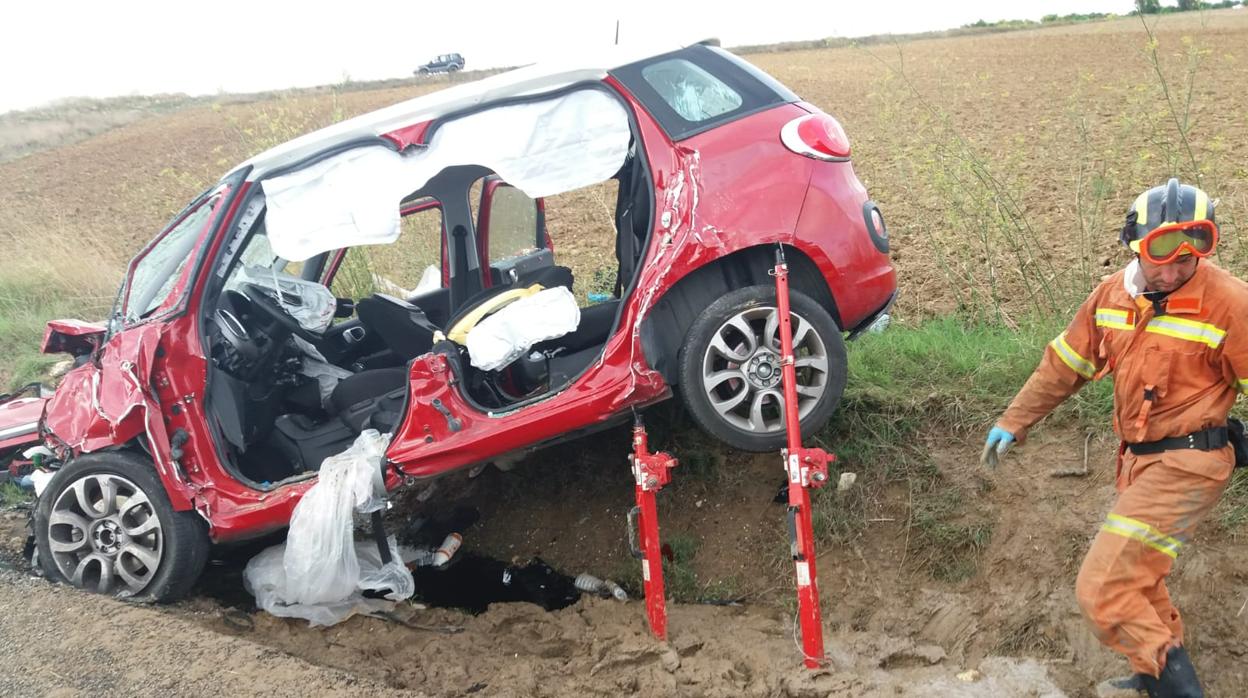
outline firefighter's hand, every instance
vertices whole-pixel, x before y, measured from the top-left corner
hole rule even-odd
[[[999,427],[994,426],[988,434],[981,458],[981,463],[991,469],[996,467],[1000,458],[1004,456],[1015,441],[1014,435]]]

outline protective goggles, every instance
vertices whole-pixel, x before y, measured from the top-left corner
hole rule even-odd
[[[1197,220],[1162,225],[1151,231],[1140,240],[1131,242],[1130,247],[1148,261],[1154,264],[1165,264],[1173,261],[1185,253],[1204,258],[1212,254],[1218,239],[1218,228],[1211,220]]]

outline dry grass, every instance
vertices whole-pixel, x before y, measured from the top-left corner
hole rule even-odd
[[[1127,205],[1137,193],[1174,175],[1201,182],[1221,203],[1219,219],[1228,234],[1220,257],[1235,270],[1248,270],[1248,258],[1240,251],[1238,213],[1248,207],[1248,173],[1237,153],[1248,147],[1248,129],[1242,118],[1244,97],[1231,84],[1248,84],[1248,13],[1233,10],[1165,16],[1154,26],[1157,68],[1153,64],[1153,43],[1137,18],[1008,33],[751,56],[753,61],[807,99],[841,119],[854,144],[856,169],[888,217],[903,287],[900,310],[911,317],[1000,304],[1006,323],[1041,306],[1061,305],[1082,296],[1099,277],[1126,261],[1114,241]],[[1188,129],[1185,137],[1177,130],[1159,73]]]
[[[1248,148],[1243,85],[1248,83],[1248,12],[1224,11],[1165,16],[1147,32],[1137,18],[1024,31],[754,54],[748,58],[813,103],[842,119],[855,145],[855,168],[888,217],[902,288],[899,315],[913,319],[961,309],[1010,326],[1036,310],[1059,311],[1124,259],[1113,242],[1121,213],[1135,193],[1174,174],[1199,181],[1220,201],[1221,262],[1238,271],[1248,270],[1248,256],[1240,251],[1238,212],[1248,207],[1248,171],[1237,154]],[[69,144],[0,163],[0,246],[0,300],[4,321],[1,342],[16,350],[14,307],[36,328],[51,313],[101,318],[128,259],[186,203],[235,163],[291,136],[442,87],[449,78],[385,86],[353,84],[327,89],[185,105],[167,114],[153,107],[144,118]],[[610,184],[550,199],[548,219],[559,261],[574,268],[579,293],[611,287],[614,267],[611,216],[615,197]],[[27,359],[8,350],[0,362],[0,383],[14,379],[15,364]]]

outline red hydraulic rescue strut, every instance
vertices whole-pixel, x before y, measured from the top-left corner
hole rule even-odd
[[[641,561],[643,582],[647,613],[652,632],[659,641],[667,641],[667,618],[656,500],[656,493],[671,480],[671,469],[679,462],[667,452],[650,453],[648,449],[648,437],[640,415],[635,412],[633,434],[633,452],[629,457],[635,480],[635,505],[629,513],[629,535],[632,554]],[[640,531],[641,545],[637,545],[635,535]]]
[[[789,300],[788,271],[782,248],[778,248],[774,271],[778,311],[787,448],[782,451],[788,482],[788,526],[792,557],[796,570],[796,580],[804,659],[806,668],[815,669],[825,666],[820,600],[817,584],[816,561],[809,489],[823,486],[828,481],[828,464],[835,461],[835,456],[819,448],[802,448]]]

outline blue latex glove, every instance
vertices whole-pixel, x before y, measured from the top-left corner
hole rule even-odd
[[[988,434],[981,458],[981,463],[990,468],[995,468],[1000,460],[1015,442],[1015,436],[1004,429],[994,426]]]

